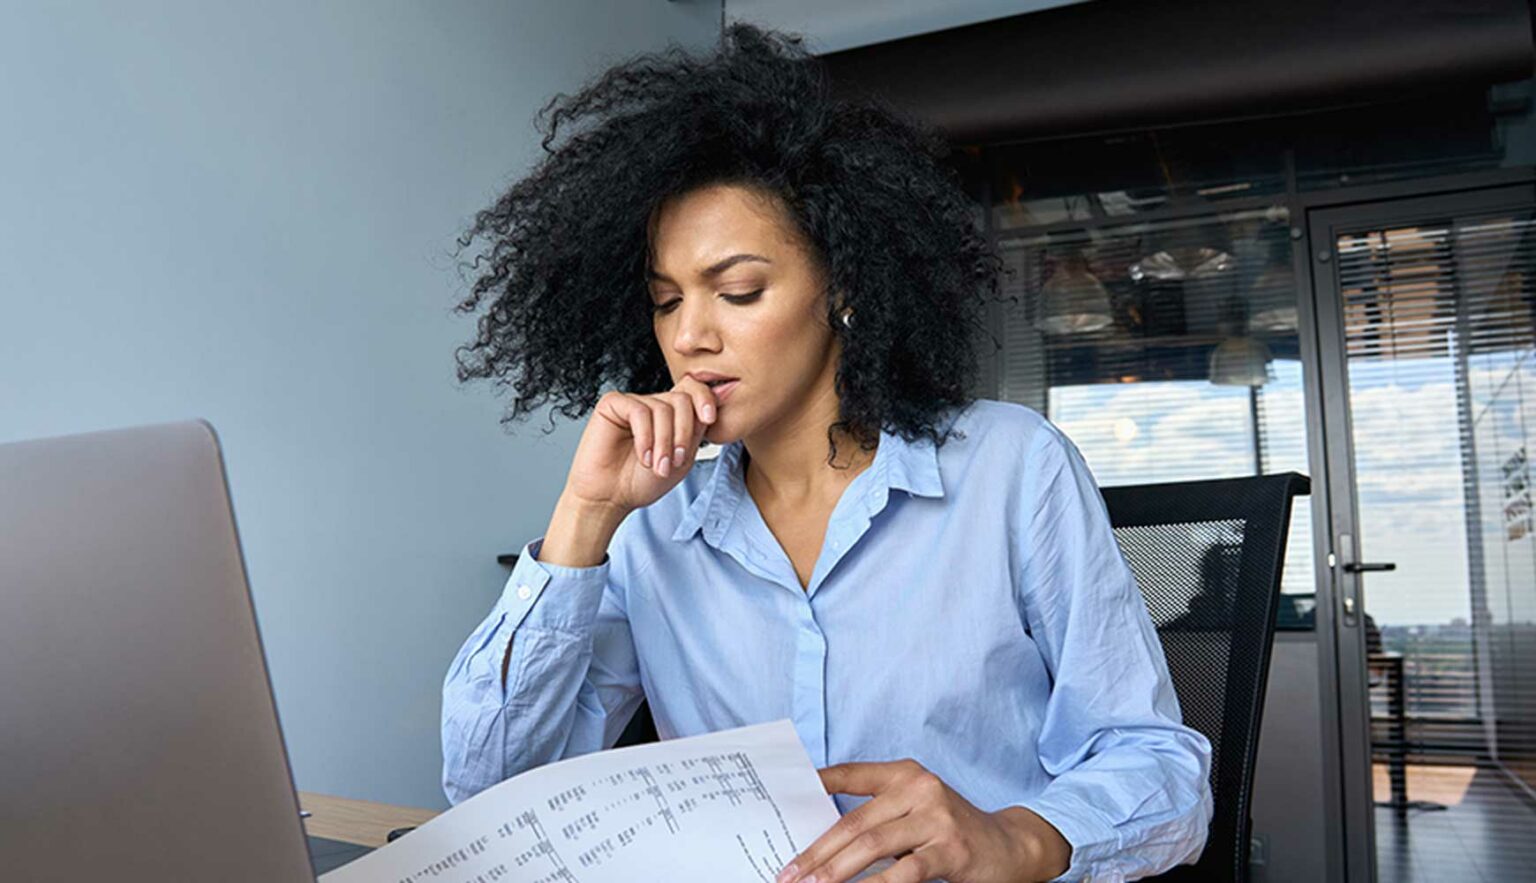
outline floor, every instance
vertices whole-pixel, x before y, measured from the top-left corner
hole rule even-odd
[[[1503,773],[1491,768],[1409,765],[1407,772],[1408,799],[1446,808],[1409,808],[1403,816],[1391,807],[1376,806],[1377,880],[1381,883],[1424,883],[1444,881],[1485,881],[1536,880],[1536,809],[1530,799],[1519,794]],[[1391,797],[1385,768],[1379,765],[1374,771],[1378,802]]]

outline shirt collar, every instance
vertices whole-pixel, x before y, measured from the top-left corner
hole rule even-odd
[[[862,485],[861,493],[865,514],[871,517],[884,506],[891,490],[902,490],[917,496],[942,498],[944,494],[937,449],[931,439],[920,438],[911,443],[882,429],[875,459],[867,470],[870,474]],[[690,501],[678,526],[671,537],[676,541],[686,541],[702,528],[709,543],[717,546],[734,517],[736,509],[747,492],[741,465],[744,448],[742,441],[738,440],[724,445],[715,460],[715,466],[696,496]],[[855,481],[866,478],[862,473]]]

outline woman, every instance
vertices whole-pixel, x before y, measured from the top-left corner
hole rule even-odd
[[[835,100],[797,39],[737,24],[714,55],[698,59],[675,49],[615,67],[574,97],[552,101],[543,164],[478,216],[462,244],[485,240],[484,271],[459,309],[480,314],[477,338],[460,353],[460,378],[490,378],[515,390],[510,420],[553,400],[572,418],[591,412],[545,535],[525,545],[502,597],[456,655],[443,686],[444,791],[455,803],[524,769],[611,746],[645,697],[664,739],[790,717],[844,817],[784,869],[780,881],[843,882],[883,857],[900,858],[872,880],[973,882],[1140,877],[1199,857],[1210,815],[1209,743],[1182,723],[1161,649],[1087,467],[1068,439],[1025,406],[967,398],[981,309],[996,290],[999,267],[928,130],[871,101]],[[561,124],[587,119],[592,124],[551,150]],[[695,459],[705,441],[723,446],[714,461]]]

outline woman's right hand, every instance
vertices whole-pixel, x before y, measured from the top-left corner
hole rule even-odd
[[[565,493],[569,499],[626,513],[654,503],[680,482],[692,466],[706,430],[718,417],[718,403],[710,386],[687,375],[667,393],[636,394],[613,391],[605,394],[599,401],[582,435],[567,478]]]

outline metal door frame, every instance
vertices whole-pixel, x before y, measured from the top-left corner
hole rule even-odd
[[[1358,561],[1359,535],[1342,300],[1338,280],[1335,237],[1340,233],[1515,207],[1529,207],[1536,202],[1536,183],[1528,179],[1484,188],[1434,194],[1388,195],[1366,202],[1310,207],[1305,210],[1306,247],[1295,250],[1297,280],[1310,279],[1311,297],[1300,297],[1299,325],[1304,366],[1309,360],[1318,370],[1304,372],[1308,413],[1317,415],[1319,426],[1308,434],[1309,459],[1313,465],[1314,541],[1317,579],[1316,620],[1324,733],[1324,795],[1330,807],[1329,865],[1331,881],[1375,881],[1375,826],[1369,739],[1369,711],[1363,617],[1344,614],[1347,603],[1363,614],[1361,575],[1343,572],[1344,564]]]

